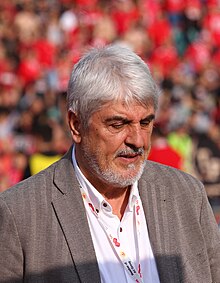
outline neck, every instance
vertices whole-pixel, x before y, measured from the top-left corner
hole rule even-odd
[[[111,205],[113,212],[114,216],[115,215],[121,220],[123,216],[129,200],[130,192],[130,185],[129,187],[123,188],[112,188],[112,189],[105,192],[100,192],[106,200]]]

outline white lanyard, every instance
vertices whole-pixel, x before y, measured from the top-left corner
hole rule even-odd
[[[142,278],[141,271],[140,262],[138,265],[138,269],[136,269],[135,265],[125,251],[121,244],[118,240],[117,237],[113,236],[109,229],[101,218],[96,211],[90,199],[84,191],[82,193],[82,197],[85,202],[89,207],[94,215],[95,215],[101,226],[105,232],[110,241],[113,248],[116,252],[122,263],[125,269],[128,273],[131,278],[137,283],[144,283]],[[140,235],[140,207],[139,202],[137,199],[135,202],[135,217],[137,233],[137,241]]]

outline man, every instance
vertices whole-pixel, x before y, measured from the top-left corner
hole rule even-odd
[[[46,169],[1,194],[0,201],[0,282],[49,282],[122,283],[126,282],[171,283],[183,282],[188,283],[197,283],[220,282],[220,235],[202,184],[191,176],[175,169],[146,160],[150,149],[150,141],[158,98],[158,90],[145,63],[129,49],[113,45],[98,49],[93,49],[76,64],[71,76],[68,89],[68,119],[74,145],[62,159]]]

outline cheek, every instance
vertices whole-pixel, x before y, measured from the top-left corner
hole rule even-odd
[[[102,140],[99,144],[100,149],[104,152],[107,154],[105,155],[111,155],[116,153],[119,148],[121,148],[123,143],[121,143],[121,141],[116,138],[118,137],[112,137],[114,138],[110,138],[102,139]]]
[[[123,145],[126,138],[126,134],[125,132],[115,133],[111,133],[107,130],[106,130],[100,133],[97,129],[97,131],[95,131],[95,137],[97,144],[99,144],[102,149],[106,148],[105,149],[105,151],[111,152],[115,152],[116,151]]]
[[[152,131],[147,133],[146,133],[144,138],[145,142],[144,142],[146,150],[147,149],[148,149],[151,143],[151,139]]]
[[[119,133],[115,134],[110,137],[109,137],[107,141],[109,150],[110,150],[115,153],[119,150],[124,149],[126,141],[126,135],[127,137],[126,133],[120,132],[122,133]]]
[[[148,143],[151,142],[152,130],[151,132],[147,134],[147,139]]]

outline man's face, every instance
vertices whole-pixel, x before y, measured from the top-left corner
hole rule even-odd
[[[154,114],[154,110],[153,106],[146,107],[134,101],[128,106],[121,102],[111,102],[107,103],[98,111],[93,114],[89,121],[89,125],[87,130],[81,130],[80,137],[76,143],[76,157],[80,168],[88,180],[96,187],[103,184],[115,187],[125,187],[132,184],[139,179],[143,171],[144,166],[150,147],[150,139],[153,127]]]

